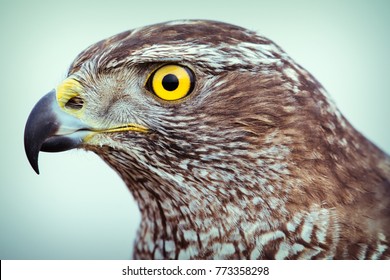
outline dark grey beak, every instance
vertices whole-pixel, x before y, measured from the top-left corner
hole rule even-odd
[[[37,174],[39,174],[38,161],[38,156],[40,151],[51,152],[60,152],[79,147],[83,143],[83,138],[91,132],[88,127],[77,118],[63,111],[59,106],[56,100],[56,93],[54,89],[38,101],[29,116],[25,127],[24,140],[25,151],[30,164]]]

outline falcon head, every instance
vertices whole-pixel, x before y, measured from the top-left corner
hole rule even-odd
[[[373,200],[375,196],[360,182],[361,174],[368,174],[373,166],[383,166],[367,178],[369,184],[384,185],[388,181],[383,174],[389,170],[387,157],[349,125],[337,110],[321,85],[272,41],[240,27],[212,21],[182,21],[163,23],[124,32],[90,46],[74,60],[64,81],[40,100],[29,115],[25,131],[25,150],[32,166],[37,173],[39,151],[55,152],[78,148],[94,152],[119,173],[138,202],[143,217],[135,250],[135,258],[290,258],[304,251],[307,256],[336,257],[337,251],[328,249],[337,246],[340,226],[337,221],[358,218],[359,214],[376,215],[375,210],[357,209],[352,218],[349,213],[355,203],[360,203],[362,192]],[[384,226],[373,227],[369,222],[357,221],[355,228],[370,227],[369,233],[353,233],[346,228],[345,236],[357,243],[364,235],[377,236],[385,231]],[[311,218],[311,229],[304,225],[299,230],[299,222]],[[302,248],[311,242],[315,243],[308,249],[312,255]],[[379,192],[383,194],[389,190],[381,188]],[[268,232],[268,237],[258,237]]]

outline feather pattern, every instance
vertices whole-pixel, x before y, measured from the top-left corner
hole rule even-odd
[[[390,158],[352,127],[339,111],[321,84],[308,72],[294,61],[277,45],[264,37],[240,27],[212,21],[180,21],[153,25],[121,33],[90,46],[75,59],[69,70],[69,75],[77,78],[86,89],[83,97],[86,104],[84,119],[98,127],[131,122],[149,127],[149,133],[125,133],[97,134],[83,147],[98,154],[121,176],[138,203],[143,218],[135,244],[134,258],[145,259],[377,259],[390,258]],[[197,83],[192,94],[177,102],[163,102],[143,88],[148,76],[156,67],[168,63],[184,64],[194,71]]]

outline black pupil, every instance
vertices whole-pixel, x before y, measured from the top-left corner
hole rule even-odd
[[[165,75],[162,81],[162,86],[163,86],[165,90],[170,91],[174,91],[179,85],[179,81],[177,77],[176,76],[172,74]]]

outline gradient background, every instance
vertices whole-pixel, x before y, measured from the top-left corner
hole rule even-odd
[[[24,153],[23,140],[23,129],[29,113],[36,102],[64,78],[68,66],[77,54],[85,48],[99,40],[128,29],[168,20],[194,18],[221,20],[253,29],[270,38],[280,45],[298,62],[311,72],[327,88],[343,113],[357,129],[386,151],[390,152],[389,112],[390,98],[389,91],[390,1],[227,1],[135,1],[90,1],[30,1],[0,0],[0,68],[1,102],[0,119],[1,129],[0,162],[0,259],[127,259],[131,257],[133,240],[140,218],[136,205],[120,178],[95,155],[81,151],[71,151],[59,154],[40,153],[40,166],[41,176],[37,176],[29,165]]]

